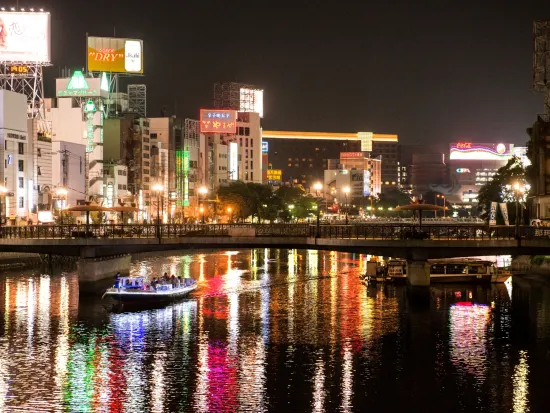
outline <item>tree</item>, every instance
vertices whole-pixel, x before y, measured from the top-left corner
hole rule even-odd
[[[241,181],[235,181],[226,186],[218,188],[218,197],[225,211],[230,207],[232,208],[232,215],[237,218],[246,219],[250,217],[259,219],[273,219],[273,214],[271,206],[274,202],[274,196],[270,187],[266,185],[254,183],[245,183]]]
[[[401,206],[410,204],[412,200],[409,194],[397,188],[391,188],[378,195],[378,199],[375,203],[377,207],[382,207],[385,209],[390,208],[394,208],[398,206]]]
[[[480,188],[477,199],[479,207],[483,209],[482,217],[487,219],[489,209],[491,202],[505,202],[509,204],[508,211],[511,223],[515,220],[515,208],[510,208],[515,202],[513,195],[509,189],[507,189],[507,185],[512,185],[517,182],[525,184],[526,180],[525,169],[520,159],[514,156],[509,160],[507,164],[499,169],[492,179]]]

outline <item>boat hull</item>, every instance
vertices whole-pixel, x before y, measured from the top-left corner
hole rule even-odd
[[[109,297],[119,302],[143,305],[153,305],[173,302],[184,298],[191,292],[197,288],[197,284],[180,289],[163,292],[151,291],[125,291],[122,289],[115,289],[105,292],[104,297]]]

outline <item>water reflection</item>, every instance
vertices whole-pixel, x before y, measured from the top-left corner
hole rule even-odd
[[[164,308],[137,312],[109,313],[100,300],[78,302],[78,280],[74,274],[43,275],[31,273],[5,273],[0,279],[0,308],[4,315],[0,328],[0,411],[31,411],[128,412],[341,411],[425,411],[427,400],[441,411],[535,411],[533,400],[538,390],[550,384],[547,373],[550,364],[546,355],[550,335],[548,287],[538,286],[530,296],[522,286],[509,286],[433,286],[430,309],[411,308],[404,287],[387,285],[366,288],[357,276],[365,271],[370,255],[318,251],[258,249],[254,250],[187,253],[143,259],[133,264],[132,273],[145,275],[165,273],[198,278],[200,287],[191,299]],[[547,399],[539,394],[536,405],[539,412],[550,410]]]

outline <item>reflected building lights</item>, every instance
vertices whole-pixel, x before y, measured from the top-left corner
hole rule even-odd
[[[528,396],[529,392],[528,388],[529,384],[528,377],[529,374],[528,357],[526,349],[519,352],[519,360],[514,369],[513,380],[513,413],[525,413],[530,412]]]
[[[151,375],[151,407],[153,412],[160,412],[164,411],[165,388],[164,381],[164,363],[166,356],[165,351],[158,351],[155,355],[153,362],[153,369]]]
[[[485,376],[487,353],[487,330],[490,319],[490,307],[486,305],[473,304],[470,302],[456,303],[451,306],[449,314],[450,330],[450,355],[453,363],[476,378],[482,380]]]
[[[317,360],[315,370],[313,381],[313,392],[312,409],[313,413],[321,413],[325,412],[324,404],[325,400],[325,383],[324,364],[321,352]]]
[[[343,364],[342,368],[343,370],[342,374],[341,391],[342,396],[341,411],[346,412],[352,411],[353,380],[353,358],[351,346],[349,343],[345,343],[343,350]]]

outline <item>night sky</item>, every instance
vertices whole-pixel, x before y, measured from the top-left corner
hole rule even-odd
[[[85,62],[85,32],[97,36],[111,36],[115,27],[117,36],[144,39],[145,76],[132,82],[146,84],[148,89],[148,116],[159,116],[163,105],[169,114],[197,118],[199,108],[211,105],[213,82],[227,80],[255,84],[265,89],[265,129],[345,132],[372,131],[379,133],[398,133],[403,144],[446,142],[459,139],[486,142],[504,141],[518,144],[526,142],[525,130],[543,109],[542,96],[532,93],[532,20],[550,18],[550,1],[392,1],[339,2],[297,0],[290,2],[208,1],[152,2],[140,0],[92,1],[42,0],[41,4],[19,2],[19,6],[44,7],[52,13],[52,48],[54,68],[48,69],[45,80],[47,92],[53,93],[54,79],[60,67],[81,68]]]

